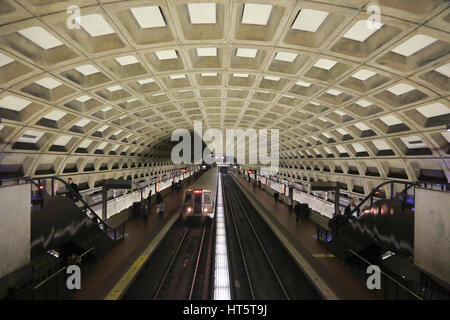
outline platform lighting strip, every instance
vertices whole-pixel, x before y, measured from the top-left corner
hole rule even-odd
[[[221,176],[219,173],[217,193],[216,230],[215,261],[215,268],[214,291],[214,300],[231,300],[230,290],[230,286],[227,251],[226,236],[223,201],[222,194],[222,187]]]

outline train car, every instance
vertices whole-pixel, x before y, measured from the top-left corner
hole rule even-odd
[[[218,171],[217,167],[210,168],[193,183],[189,188],[185,190],[183,199],[182,216],[184,218],[194,217],[200,218],[205,217],[214,218],[217,183],[218,179]]]

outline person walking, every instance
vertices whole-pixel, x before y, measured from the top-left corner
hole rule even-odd
[[[275,206],[277,204],[279,196],[279,193],[276,191],[275,190],[273,197],[274,195]]]
[[[253,190],[254,193],[256,189],[256,182],[254,179],[252,182]]]

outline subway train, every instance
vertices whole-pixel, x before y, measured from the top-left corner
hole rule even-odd
[[[214,218],[215,210],[215,205],[218,175],[218,171],[217,167],[211,167],[202,175],[196,180],[190,188],[185,190],[184,193],[182,210],[181,214],[183,219],[194,218]]]

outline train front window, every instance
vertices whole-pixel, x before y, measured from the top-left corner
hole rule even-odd
[[[204,192],[203,195],[203,201],[204,205],[211,205],[211,193],[209,192]]]
[[[194,213],[201,213],[202,211],[202,194],[200,193],[194,193]]]

